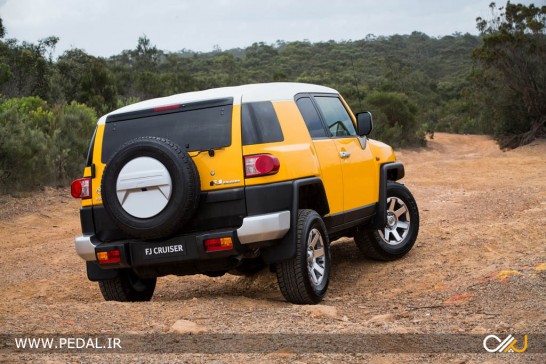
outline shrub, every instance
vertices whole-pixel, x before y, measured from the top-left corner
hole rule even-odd
[[[422,146],[426,145],[426,141],[425,137],[426,127],[423,129],[416,119],[417,107],[414,103],[410,101],[406,95],[400,93],[388,92],[372,92],[366,97],[365,103],[374,116],[374,129],[372,133],[373,138],[378,139],[396,147],[417,146]]]

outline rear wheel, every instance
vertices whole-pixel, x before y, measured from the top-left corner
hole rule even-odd
[[[355,243],[364,255],[372,259],[388,261],[400,258],[410,251],[414,244],[418,235],[419,225],[419,214],[416,202],[409,190],[404,185],[394,182],[388,182],[387,187],[387,222],[385,226],[380,229],[367,230],[362,228],[358,229],[354,237]]]
[[[144,279],[139,277],[133,272],[130,270],[120,270],[117,277],[113,279],[99,281],[99,286],[104,299],[108,301],[131,302],[135,302],[150,301],[153,295],[156,286],[157,278]]]
[[[331,268],[331,260],[329,248],[329,241],[325,226],[319,214],[312,210],[299,210],[298,215],[296,231],[297,237],[296,250],[296,254],[294,258],[281,262],[276,265],[276,272],[280,290],[287,301],[298,304],[315,304],[321,301],[327,290]]]

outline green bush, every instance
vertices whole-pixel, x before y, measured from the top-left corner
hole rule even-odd
[[[93,130],[96,119],[94,111],[86,106],[74,102],[69,105],[62,105],[51,108],[44,101],[37,97],[25,97],[4,100],[0,104],[0,193],[5,193],[29,189],[42,185],[65,183],[71,179],[80,176],[82,172],[89,140]]]
[[[416,118],[417,106],[404,94],[392,92],[376,92],[369,93],[365,100],[365,104],[372,113],[374,118],[374,129],[372,133],[372,138],[378,139],[396,147],[418,146],[422,146],[426,145],[425,135],[427,127],[420,125]]]
[[[65,183],[76,177],[81,175],[86,158],[91,137],[96,124],[96,116],[94,110],[91,108],[73,101],[70,105],[64,105],[56,110],[55,117],[56,127],[52,137],[52,146],[54,170],[57,183]]]

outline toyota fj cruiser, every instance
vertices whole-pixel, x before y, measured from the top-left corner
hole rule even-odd
[[[336,90],[321,86],[297,83],[270,83],[221,88],[187,93],[145,101],[124,107],[100,118],[91,143],[83,178],[71,183],[72,196],[83,199],[80,212],[83,235],[75,238],[76,252],[86,261],[88,278],[97,281],[105,300],[146,301],[152,298],[158,276],[202,274],[216,277],[225,273],[252,274],[267,265],[276,272],[281,292],[288,301],[301,304],[318,303],[326,293],[331,271],[330,242],[342,236],[352,237],[364,255],[373,259],[390,260],[400,258],[412,248],[418,235],[419,217],[416,202],[407,188],[396,182],[404,176],[404,166],[396,160],[391,147],[367,138],[372,129],[372,118],[369,112],[354,114]]]

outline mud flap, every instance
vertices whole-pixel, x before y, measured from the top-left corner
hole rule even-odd
[[[93,281],[99,281],[113,279],[118,276],[118,269],[101,269],[97,264],[93,262],[87,261],[86,263],[88,280]]]

